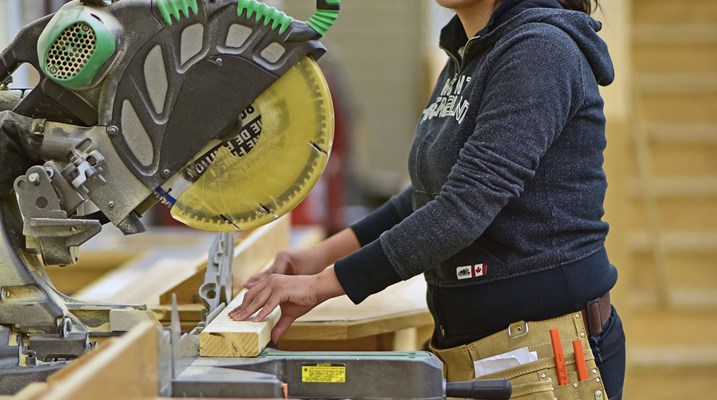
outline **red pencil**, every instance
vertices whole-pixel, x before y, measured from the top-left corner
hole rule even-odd
[[[580,340],[573,340],[573,346],[575,359],[578,378],[579,381],[583,381],[588,379],[586,362],[585,360],[582,343]]]
[[[550,332],[551,340],[554,356],[555,361],[558,380],[559,385],[566,385],[569,383],[566,368],[560,336],[558,329],[551,329]]]

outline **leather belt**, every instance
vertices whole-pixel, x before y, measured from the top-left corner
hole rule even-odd
[[[586,321],[586,326],[589,336],[593,336],[601,334],[603,330],[603,326],[607,323],[611,314],[610,292],[608,291],[603,295],[588,302],[585,308],[581,310],[583,321]]]

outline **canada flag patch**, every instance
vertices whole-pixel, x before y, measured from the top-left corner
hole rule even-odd
[[[472,264],[474,265],[469,265],[457,267],[456,272],[458,280],[470,279],[482,276],[487,275],[487,264]]]

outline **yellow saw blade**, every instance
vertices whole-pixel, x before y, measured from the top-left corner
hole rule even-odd
[[[211,164],[205,164],[198,179],[178,197],[171,210],[172,217],[186,225],[197,229],[220,232],[250,229],[270,222],[287,213],[303,200],[320,177],[327,163],[333,139],[334,121],[333,107],[328,86],[318,64],[307,56],[282,76],[239,116],[237,127],[228,140],[215,147]]]

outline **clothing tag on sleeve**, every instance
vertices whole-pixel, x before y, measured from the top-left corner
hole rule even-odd
[[[482,276],[487,275],[487,264],[474,264],[470,265],[462,266],[456,268],[457,279],[461,280],[468,279],[476,278]]]

